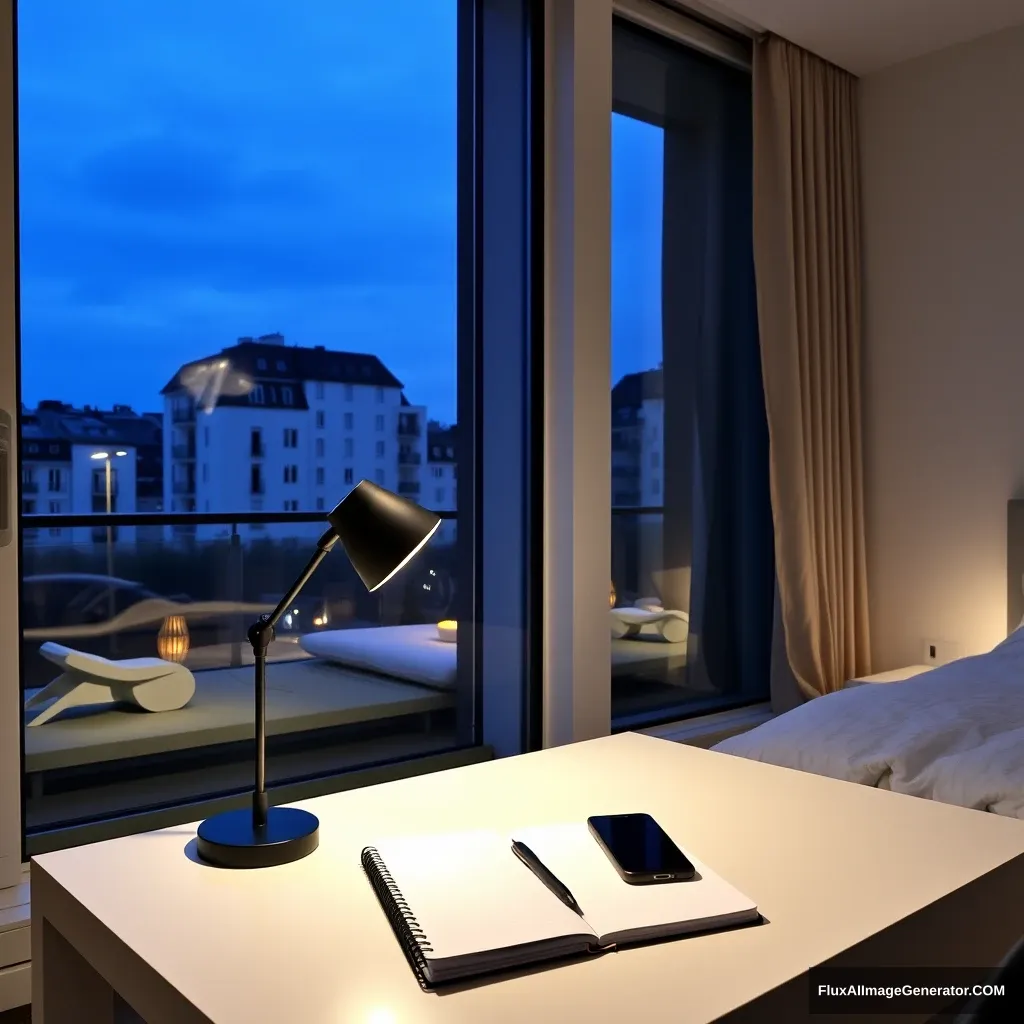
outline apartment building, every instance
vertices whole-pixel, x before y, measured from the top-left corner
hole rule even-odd
[[[108,411],[86,407],[79,409],[61,401],[46,400],[33,409],[22,409],[22,470],[21,487],[23,515],[80,515],[110,512],[159,511],[158,484],[161,476],[160,453],[161,416],[135,413],[129,406],[119,405]],[[66,528],[57,526],[33,527],[31,518],[25,520],[24,538],[26,545],[84,543],[107,537],[104,528]],[[137,538],[136,528],[122,528],[115,534],[118,544],[133,543]],[[107,488],[107,460],[104,453],[110,458],[110,492]]]
[[[447,426],[431,420],[427,427],[427,462],[421,503],[435,511],[454,511],[457,507],[457,449],[456,442],[457,426]],[[438,532],[438,542],[454,543],[456,525],[454,520],[444,520]]]
[[[402,393],[402,385],[377,356],[286,344],[281,333],[244,338],[219,353],[183,365],[164,389],[164,504],[167,511],[203,514],[265,512],[329,511],[360,479],[367,478],[413,500],[421,500],[421,479],[424,457],[426,408],[412,405]],[[243,538],[281,538],[316,533],[320,527],[281,523],[252,523],[239,528]],[[229,526],[189,524],[175,526],[170,533],[210,539],[227,533]]]
[[[624,375],[612,389],[612,505],[622,507],[655,507],[663,505],[664,423],[664,397],[663,372],[660,368]]]

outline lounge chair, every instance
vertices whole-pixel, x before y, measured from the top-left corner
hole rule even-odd
[[[63,673],[28,699],[25,704],[26,710],[49,701],[53,701],[26,724],[30,726],[42,725],[67,708],[104,703],[118,703],[129,704],[150,712],[176,710],[186,705],[194,694],[196,684],[192,672],[183,665],[157,658],[141,658],[116,661],[74,650],[52,642],[46,642],[40,648],[41,655],[62,669]]]

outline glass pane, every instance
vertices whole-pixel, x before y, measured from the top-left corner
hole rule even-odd
[[[611,601],[613,722],[620,727],[766,698],[769,684],[774,567],[763,390],[761,384],[752,255],[750,75],[618,21],[614,31],[614,112],[612,123],[612,562]]]
[[[118,703],[68,708],[38,724],[61,688],[26,709],[27,829],[35,830],[246,788],[251,782],[252,686],[245,630],[259,612],[272,608],[310,557],[328,511],[364,478],[449,516],[429,547],[379,593],[367,594],[338,545],[282,621],[271,651],[269,780],[276,782],[473,742],[473,716],[454,717],[456,644],[440,640],[436,623],[451,616],[455,581],[472,570],[455,564],[457,0],[318,5],[301,18],[287,5],[236,0],[32,1],[18,9],[22,425],[23,681],[28,700],[62,673],[38,652],[46,641],[114,660],[162,657],[194,674],[196,694],[184,708],[141,712],[121,690]],[[302,638],[334,635],[343,653],[305,649]],[[387,643],[374,635],[382,625],[396,629]]]
[[[245,630],[262,613],[271,611],[308,560],[313,539],[309,526],[268,524],[287,536],[245,542],[236,530],[216,539],[168,543],[140,540],[125,530],[112,551],[117,576],[107,575],[107,543],[69,538],[63,543],[24,546],[22,663],[25,695],[26,824],[30,832],[118,813],[228,793],[252,784],[253,658]],[[457,744],[455,717],[456,642],[448,627],[458,580],[454,520],[447,520],[406,572],[369,594],[340,548],[326,560],[281,621],[268,653],[268,778],[273,784],[300,775],[450,748]],[[50,644],[110,660],[160,659],[185,666],[196,685],[183,708],[146,712],[126,690],[115,705],[98,696],[48,717],[56,701],[35,699],[61,674],[61,667],[44,654],[60,655]],[[93,678],[103,681],[102,663]]]

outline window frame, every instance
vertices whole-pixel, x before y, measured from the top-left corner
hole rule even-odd
[[[542,0],[457,0],[459,79],[458,259],[458,407],[465,440],[461,447],[459,547],[472,567],[470,584],[462,589],[465,611],[482,615],[460,649],[460,672],[473,668],[473,692],[458,710],[461,724],[467,709],[474,717],[469,748],[400,762],[384,770],[383,777],[397,777],[488,758],[492,752],[513,753],[539,746],[540,688],[526,685],[539,679],[542,631],[540,627],[541,561],[534,554],[543,529],[543,488],[535,485],[530,461],[543,454],[543,430],[534,417],[543,407],[543,237],[540,212],[543,193],[543,125]],[[0,404],[20,409],[20,359],[17,336],[17,123],[13,116],[8,127],[15,157],[0,173],[0,200],[4,207],[0,244],[10,247],[12,274],[0,274],[0,286],[9,294],[0,335],[0,364],[16,372],[0,375]],[[0,790],[0,800],[17,790],[16,828],[6,803],[0,802],[0,836],[15,840],[17,869],[24,851],[20,809],[22,781],[19,671],[0,715],[0,730],[10,731],[12,742],[0,746],[16,756]],[[200,803],[117,817],[64,830],[83,842],[195,818]],[[484,453],[501,441],[501,433],[515,439],[514,464],[520,469],[523,500],[512,504],[513,520],[483,478]],[[481,717],[482,665],[498,665],[503,652],[499,631],[486,627],[514,605],[522,626],[515,652],[521,667],[518,693],[490,679]],[[381,779],[381,769],[357,768],[275,787],[275,798],[293,799]],[[15,111],[16,65],[14,3],[0,33],[0,103]],[[494,396],[513,357],[522,383],[512,421],[499,422],[511,405]],[[483,266],[501,267],[509,258],[516,270],[497,295],[485,292]],[[501,145],[493,109],[516,113],[525,133]],[[0,550],[0,592],[20,592],[18,569]],[[483,337],[510,336],[519,332],[503,363],[497,342],[483,348]],[[503,213],[498,195],[509,182],[522,200]],[[519,556],[515,585],[509,588],[498,567]],[[54,831],[34,845],[41,851],[68,844]],[[20,631],[14,616],[3,620],[11,635],[11,648],[20,652]],[[251,404],[261,407],[273,384],[256,383]],[[252,462],[250,472],[266,491],[263,462]],[[511,521],[515,543],[498,543]],[[516,236],[511,247],[498,233],[511,228]],[[515,313],[505,331],[495,330],[509,311]],[[6,870],[6,846],[0,844],[0,871]],[[205,806],[236,802],[235,798],[213,798]],[[345,385],[345,400],[353,400],[353,385]],[[491,580],[476,575],[485,565]],[[467,117],[476,134],[467,138]],[[18,558],[21,544],[9,546]],[[265,455],[265,432],[258,439]]]

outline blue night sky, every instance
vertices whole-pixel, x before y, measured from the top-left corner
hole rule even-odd
[[[30,0],[19,5],[22,398],[30,406],[44,398],[106,406],[122,401],[139,409],[160,409],[159,390],[182,362],[215,353],[240,336],[282,331],[287,342],[376,353],[405,384],[410,401],[427,404],[431,416],[451,422],[455,408],[455,196],[456,0],[389,0],[387,4],[307,0],[298,5],[266,0]],[[660,358],[661,131],[616,116],[613,131],[613,376],[655,365]]]

